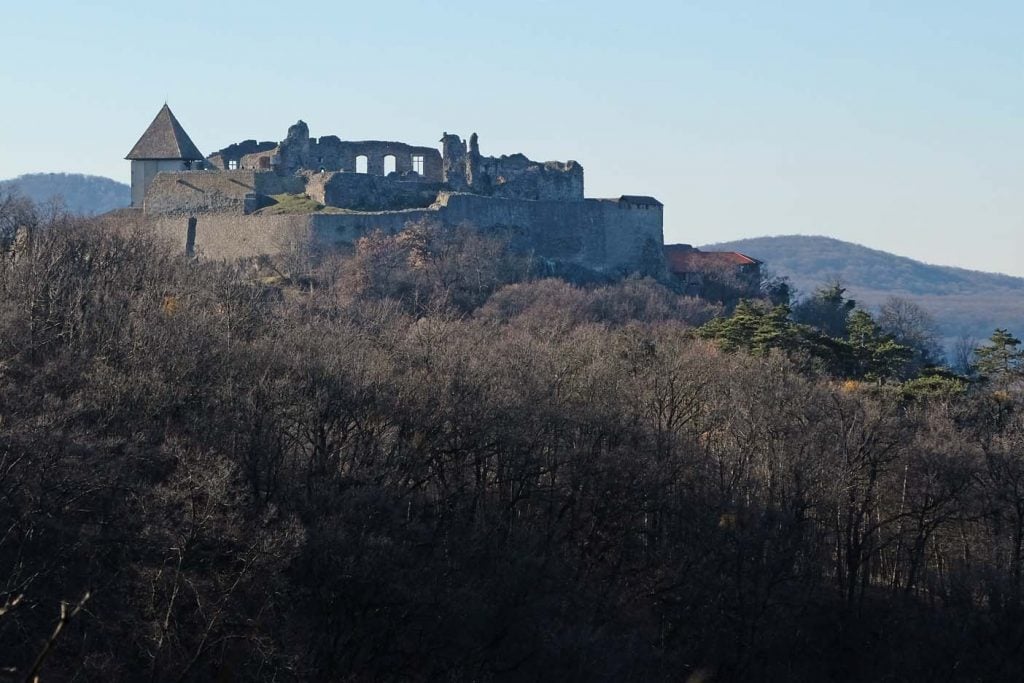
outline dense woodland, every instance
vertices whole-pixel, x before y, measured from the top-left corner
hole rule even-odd
[[[926,314],[898,301],[877,317],[863,312],[836,285],[791,308],[779,286],[760,298],[711,302],[681,296],[650,278],[581,285],[551,278],[528,258],[475,233],[415,226],[399,236],[368,236],[348,254],[237,264],[188,261],[146,234],[112,235],[65,215],[42,216],[8,196],[0,210],[0,679],[80,680],[825,681],[1024,681],[1024,407],[1020,342],[1001,330],[976,354],[965,348],[958,371],[936,367]]]

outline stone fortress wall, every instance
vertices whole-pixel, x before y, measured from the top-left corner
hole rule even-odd
[[[441,181],[442,158],[436,148],[414,146],[399,142],[381,141],[343,141],[336,136],[310,137],[307,124],[300,120],[288,129],[286,138],[279,143],[258,142],[250,140],[230,145],[207,158],[211,165],[222,170],[241,169],[272,170],[284,174],[293,174],[304,170],[359,173],[360,157],[365,165],[364,173],[376,176],[384,176],[388,157],[393,157],[394,171],[400,174],[416,173],[427,181]]]
[[[661,207],[636,205],[627,200],[586,199],[578,202],[534,201],[495,199],[463,193],[444,193],[437,204],[427,209],[371,214],[350,213],[338,214],[316,214],[310,217],[311,238],[319,247],[331,247],[350,242],[376,229],[397,233],[410,222],[435,221],[451,226],[468,225],[487,233],[494,233],[510,239],[513,247],[550,259],[570,263],[603,272],[631,271],[643,266],[653,251],[659,254],[663,243]]]
[[[485,157],[480,154],[478,136],[474,133],[466,143],[456,135],[445,133],[442,138],[444,179],[454,190],[472,192],[479,195],[518,199],[572,201],[584,199],[584,183],[583,168],[577,161],[536,163],[521,154]]]
[[[259,168],[259,160],[265,153],[274,150],[278,143],[274,142],[258,142],[254,139],[233,144],[207,157],[207,161],[212,168],[223,170],[254,169]],[[269,167],[269,156],[266,166]],[[250,160],[243,164],[244,159]]]
[[[325,213],[282,215],[246,215],[228,212],[199,212],[193,215],[179,214],[147,215],[148,223],[172,243],[197,256],[207,258],[241,258],[263,254],[274,255],[291,252],[300,246],[316,250],[336,248],[356,242],[359,238],[378,230],[392,234],[421,221],[453,226],[467,226],[510,239],[513,248],[601,272],[629,272],[639,269],[651,272],[650,254],[659,254],[663,243],[661,207],[638,205],[627,199],[587,199],[579,202],[535,201],[494,199],[463,193],[443,193],[438,202],[427,208],[394,211]]]
[[[623,196],[617,199],[585,199],[583,167],[577,162],[535,162],[520,154],[497,157],[481,156],[476,133],[467,141],[445,132],[441,150],[387,141],[345,142],[334,136],[311,138],[306,124],[300,121],[289,128],[286,138],[277,144],[249,140],[229,146],[207,157],[208,170],[158,174],[146,191],[143,212],[152,226],[199,258],[231,258],[280,253],[302,242],[310,248],[331,248],[350,243],[375,230],[398,232],[410,223],[424,220],[450,226],[466,225],[510,237],[514,247],[543,257],[609,273],[651,271],[651,254],[661,255],[663,218],[662,205],[652,198]],[[303,214],[273,216],[271,195],[304,194],[328,208]]]
[[[170,249],[202,259],[231,260],[249,258],[260,255],[280,255],[308,249],[313,246],[309,216],[302,215],[246,215],[224,212],[185,214],[147,214],[135,209],[119,209],[95,218],[109,231],[128,234],[138,231],[147,232],[161,239]]]
[[[225,212],[245,213],[245,202],[247,195],[267,196],[279,194],[304,193],[305,181],[301,176],[283,176],[275,173],[250,170],[235,170],[229,171],[205,170],[179,173],[161,173],[156,176],[146,193],[143,205],[144,211],[149,214],[164,214],[210,212]]]

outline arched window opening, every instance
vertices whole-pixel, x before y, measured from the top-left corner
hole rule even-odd
[[[356,157],[356,172],[364,174],[368,173],[368,157],[365,155],[360,155]]]
[[[384,155],[384,175],[387,176],[397,170],[397,163],[395,155],[389,155]]]

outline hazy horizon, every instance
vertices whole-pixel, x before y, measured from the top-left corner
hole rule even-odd
[[[766,235],[819,234],[936,264],[1023,276],[1024,89],[1020,88],[1024,62],[1018,39],[1024,8],[1009,2],[828,6],[811,3],[632,3],[627,7],[608,2],[496,5],[458,2],[344,6],[315,0],[285,11],[267,2],[205,4],[191,0],[146,9],[118,0],[96,7],[44,0],[7,9],[0,34],[10,54],[22,55],[17,68],[0,69],[0,84],[11,103],[0,115],[0,179],[35,172],[87,173],[128,181],[127,152],[166,100],[204,154],[245,139],[278,140],[301,117],[314,136],[335,135],[348,139],[392,139],[435,146],[443,131],[479,135],[483,154],[524,153],[534,159],[576,159],[585,166],[587,195],[653,194],[665,204],[665,241],[705,244]]]

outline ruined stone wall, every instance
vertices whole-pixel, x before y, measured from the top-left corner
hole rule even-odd
[[[470,224],[484,231],[501,231],[511,237],[514,248],[533,251],[547,258],[575,262],[599,269],[605,252],[604,231],[597,226],[590,211],[592,204],[582,202],[544,202],[494,198],[471,194],[454,193],[440,197],[445,223],[453,225]]]
[[[300,174],[305,182],[305,189],[304,193],[313,200],[321,204],[327,205],[325,187],[328,181],[333,177],[334,173],[324,173],[307,172]]]
[[[396,233],[404,229],[409,225],[424,220],[442,222],[444,217],[436,208],[414,209],[402,211],[349,213],[335,214],[313,214],[309,216],[310,235],[313,246],[318,249],[331,249],[356,242],[359,238],[379,230],[388,233]]]
[[[549,201],[575,201],[584,199],[584,175],[582,165],[575,161],[561,162],[536,162],[521,154],[506,155],[499,157],[488,157],[480,155],[478,137],[474,132],[467,144],[456,135],[445,133],[442,138],[443,150],[443,178],[452,190],[458,192],[467,191],[483,195],[517,199]]]
[[[434,203],[443,186],[440,182],[419,181],[418,177],[408,180],[402,178],[377,176],[344,172],[340,173],[310,174],[310,180],[307,184],[307,194],[324,204],[329,206],[361,211],[380,211],[425,208]],[[322,183],[322,193],[316,197],[308,189],[315,186],[319,192]]]
[[[228,259],[247,258],[259,255],[278,255],[304,250],[311,244],[308,216],[300,215],[277,215],[273,216],[245,215],[230,213],[206,213],[193,216],[181,215],[148,216],[148,223],[157,234],[165,239],[175,248],[185,253],[188,236],[188,224],[190,219],[196,220],[193,253],[199,259]]]
[[[276,145],[270,149],[242,156],[238,164],[238,168],[242,169],[265,170],[276,170],[275,164],[278,148]]]
[[[153,235],[175,253],[186,254],[189,241],[189,221],[195,220],[195,228],[191,248],[194,256],[204,259],[226,259],[247,258],[259,255],[277,255],[308,249],[311,245],[309,217],[304,215],[248,216],[233,213],[181,214],[152,215],[136,209],[123,209],[108,213],[93,219],[106,230],[127,234],[140,231]]]
[[[662,208],[656,205],[639,205],[617,199],[591,199],[575,202],[514,200],[461,193],[442,193],[437,203],[428,208],[377,212],[318,213],[298,215],[243,215],[239,212],[145,214],[134,211],[131,216],[146,223],[184,251],[188,237],[188,219],[196,219],[193,253],[200,258],[228,259],[280,254],[299,249],[328,249],[351,243],[376,230],[399,232],[412,222],[427,221],[452,226],[466,225],[510,239],[514,249],[612,274],[635,272],[659,273],[663,266]]]
[[[214,168],[228,171],[230,162],[236,162],[238,168],[259,168],[259,165],[243,166],[243,158],[256,156],[274,150],[277,146],[277,142],[258,142],[254,140],[246,140],[242,142],[230,145],[207,157],[208,163]]]
[[[422,179],[438,183],[442,176],[442,160],[439,152],[436,148],[415,146],[399,142],[385,141],[343,141],[336,136],[324,136],[318,139],[310,138],[308,128],[304,122],[300,121],[289,129],[287,138],[278,145],[276,165],[280,172],[290,174],[303,170],[334,172],[338,171],[357,172],[357,157],[366,156],[366,174],[376,176],[385,176],[385,157],[393,155],[395,163],[394,173],[411,174],[414,170],[414,157],[422,157]]]
[[[454,191],[458,192],[469,191],[472,177],[466,143],[457,135],[445,132],[442,137],[442,180]]]
[[[434,221],[451,226],[467,225],[511,239],[513,248],[533,252],[538,256],[571,263],[595,270],[612,273],[641,271],[658,273],[662,267],[663,219],[661,207],[640,208],[615,199],[589,199],[577,202],[537,201],[493,198],[463,193],[442,193],[437,204],[428,209],[373,213],[315,214],[310,217],[311,237],[321,248],[352,242],[375,229],[393,233],[402,230],[408,223],[423,220]]]
[[[257,172],[253,175],[256,194],[269,195],[282,194],[286,193],[291,194],[301,194],[304,190],[304,179],[299,176],[286,176],[271,172]]]
[[[511,157],[482,157],[474,172],[475,181],[474,190],[480,187],[481,193],[508,198],[567,201],[582,200],[584,196],[583,167],[575,161],[534,163],[519,154]]]
[[[486,231],[500,230],[512,236],[514,246],[531,249],[541,256],[573,263],[602,272],[628,272],[649,267],[646,261],[652,257],[658,260],[663,239],[663,215],[660,207],[636,209],[618,200],[592,199],[571,202],[557,201],[534,201],[492,198],[471,194],[449,194],[440,197],[442,219],[448,224],[468,223]]]
[[[269,195],[287,193],[302,193],[304,189],[304,179],[294,176],[280,176],[274,173],[248,170],[232,171],[196,171],[176,173],[159,173],[152,181],[146,194],[144,205],[145,212],[153,214],[217,212],[232,211],[243,212],[246,194]]]
[[[241,211],[246,193],[255,192],[254,172],[248,171],[198,171],[185,173],[160,173],[152,182],[147,192],[144,207],[146,212],[152,214],[177,213],[192,213],[214,211]]]
[[[286,174],[292,174],[313,168],[309,164],[311,155],[310,150],[312,141],[309,136],[309,128],[301,119],[295,124],[289,127],[286,138],[280,142],[277,149],[276,166],[279,171]]]

